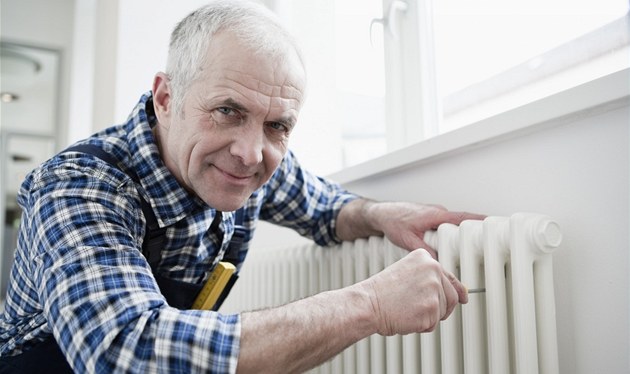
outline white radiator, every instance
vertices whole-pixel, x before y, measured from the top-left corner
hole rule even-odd
[[[312,371],[322,373],[467,373],[526,374],[559,372],[551,253],[560,243],[562,238],[558,225],[548,217],[535,214],[518,213],[508,217],[489,217],[483,221],[465,221],[459,226],[443,223],[436,232],[427,233],[424,240],[439,252],[439,260],[446,269],[455,273],[468,288],[485,288],[486,292],[470,294],[468,304],[457,307],[451,316],[432,333],[390,337],[372,336],[351,346],[332,360]],[[383,238],[374,237],[327,248],[310,245],[280,249],[251,251],[241,273],[241,277],[222,310],[241,311],[279,305],[323,291],[350,285],[375,274],[407,253]]]

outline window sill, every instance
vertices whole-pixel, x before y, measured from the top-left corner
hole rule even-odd
[[[586,83],[466,126],[345,169],[329,175],[330,179],[342,184],[360,181],[371,177],[380,176],[396,171],[424,164],[439,158],[463,152],[497,142],[553,127],[578,119],[612,110],[628,104],[630,95],[630,67]]]

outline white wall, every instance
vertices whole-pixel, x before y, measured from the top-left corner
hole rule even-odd
[[[75,21],[73,47],[70,101],[70,117],[67,125],[69,132],[65,143],[69,144],[89,136],[97,130],[113,124],[116,80],[115,79],[117,68],[116,62],[117,50],[118,0],[83,0],[75,2]]]
[[[406,200],[442,204],[450,209],[484,213],[490,215],[509,215],[515,212],[525,211],[547,214],[560,224],[565,239],[554,255],[555,287],[561,373],[589,374],[594,373],[629,373],[630,324],[629,194],[630,178],[629,145],[630,109],[627,102],[620,108],[566,123],[545,125],[541,130],[511,139],[485,145],[424,162],[403,170],[360,179],[346,184],[347,188],[368,197],[380,200]],[[254,247],[287,246],[295,236],[263,224]]]
[[[136,0],[132,1],[119,1],[118,38],[117,59],[116,64],[118,68],[115,78],[116,83],[115,98],[115,121],[119,122],[125,120],[143,93],[150,91],[154,74],[165,69],[170,34],[177,23],[186,15],[207,2],[203,0],[181,0],[177,1],[161,0]]]
[[[141,95],[151,89],[152,80],[155,73],[164,69],[168,47],[170,33],[177,23],[182,17],[202,4],[204,0],[183,0],[176,2],[164,0],[145,0],[124,1],[116,0],[82,0],[76,3],[77,20],[74,35],[75,44],[72,101],[69,142],[83,138],[101,129],[125,121]]]

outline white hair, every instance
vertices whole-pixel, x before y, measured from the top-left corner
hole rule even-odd
[[[273,56],[287,54],[290,47],[296,52],[303,66],[303,57],[296,42],[271,11],[261,4],[251,1],[237,0],[215,0],[191,13],[177,25],[171,35],[166,71],[171,83],[171,98],[174,112],[180,115],[186,90],[192,81],[196,79],[206,61],[204,59],[215,35],[220,31],[227,30],[236,36],[249,48],[255,53],[265,53]]]

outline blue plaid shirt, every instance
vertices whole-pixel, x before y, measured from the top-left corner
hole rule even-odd
[[[120,161],[120,168],[116,168],[93,156],[72,152],[60,153],[29,174],[22,185],[18,200],[23,212],[16,254],[4,312],[0,317],[0,355],[18,354],[53,334],[75,372],[115,373],[120,372],[198,372],[235,373],[239,350],[240,315],[224,315],[213,311],[181,310],[170,307],[159,291],[150,267],[141,252],[145,231],[145,221],[140,206],[139,194],[149,201],[161,226],[167,226],[167,243],[157,272],[173,279],[194,283],[204,282],[213,266],[221,259],[234,232],[234,213],[217,211],[186,191],[162,163],[151,130],[154,121],[144,109],[151,98],[150,93],[143,96],[126,123],[100,132],[84,141],[100,146]],[[335,184],[313,176],[301,168],[289,151],[270,181],[252,194],[245,206],[244,225],[247,230],[245,242],[250,242],[258,218],[289,227],[323,245],[338,242],[334,232],[336,215],[344,204],[355,198]],[[219,233],[209,229],[216,214],[223,214]],[[240,255],[244,259],[247,248],[245,244]],[[128,175],[138,176],[138,184]]]

